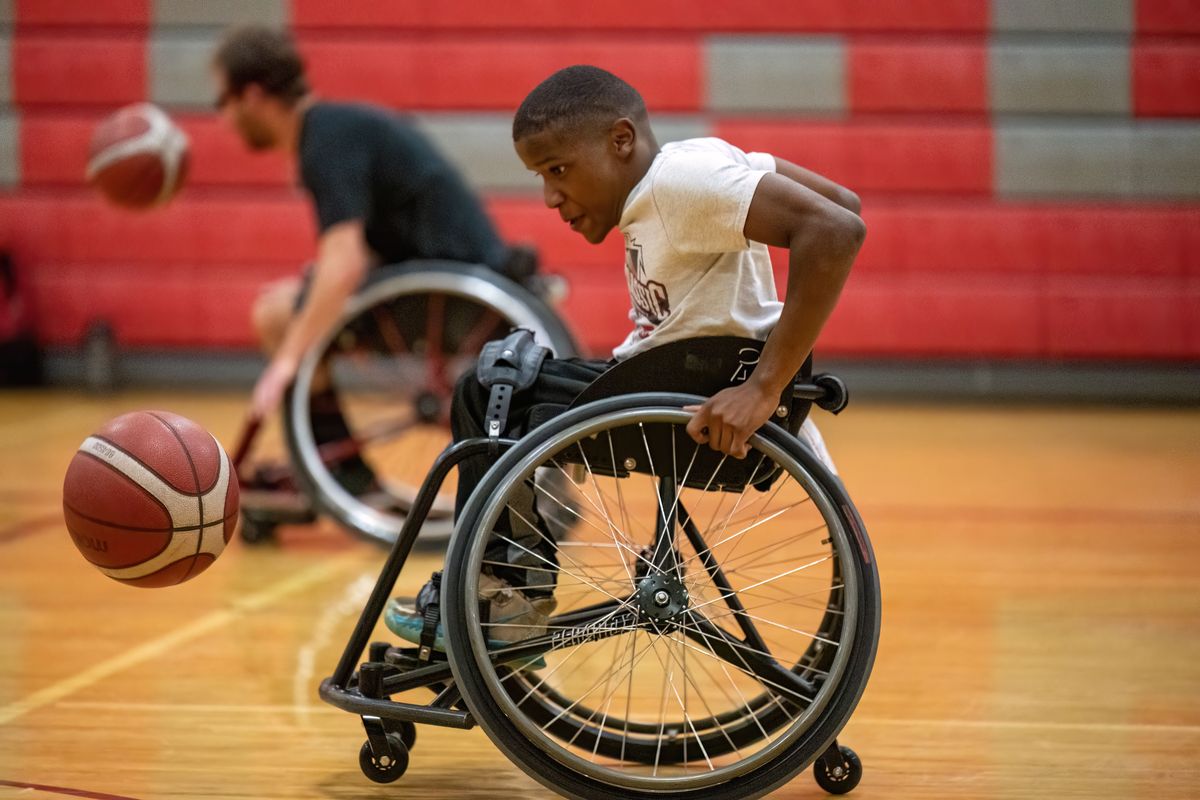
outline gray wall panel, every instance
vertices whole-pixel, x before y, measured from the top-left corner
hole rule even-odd
[[[707,44],[708,104],[711,109],[725,111],[754,110],[841,111],[846,107],[845,74],[845,49],[840,39],[833,37],[712,37]]]
[[[289,20],[287,0],[154,0],[152,23],[159,25],[202,25],[222,27],[235,24],[253,23],[276,27],[285,26]]]
[[[993,28],[998,31],[1052,32],[1131,33],[1134,27],[1134,0],[992,0],[992,12]]]
[[[152,37],[148,50],[150,87],[150,97],[154,102],[170,106],[210,107],[215,97],[215,87],[212,81],[210,68],[217,43],[217,33],[210,35],[169,36],[159,33]]]
[[[1134,193],[1141,197],[1154,198],[1178,197],[1187,198],[1200,198],[1200,124],[1193,122],[1182,123],[1168,122],[1138,122],[1134,128]]]
[[[997,125],[995,162],[997,194],[1004,196],[1084,197],[1157,199],[1200,198],[1200,122],[1151,122],[1098,124],[1078,123],[1010,123]]]
[[[992,110],[998,113],[1085,113],[1129,115],[1131,102],[1130,79],[1130,54],[1128,46],[1096,44],[1028,44],[997,42],[989,50]]]
[[[524,191],[535,192],[540,191],[540,183],[523,165],[514,150],[511,138],[512,117],[507,114],[452,114],[422,114],[417,117],[419,127],[428,134],[442,153],[458,167],[471,185],[482,190]],[[659,143],[709,135],[708,123],[693,117],[656,114],[651,121]]]
[[[20,165],[19,118],[16,114],[0,112],[0,187],[13,187],[20,183]]]
[[[658,144],[662,145],[669,142],[692,138],[708,137],[712,135],[711,125],[708,121],[693,117],[658,114],[651,114],[651,124]]]
[[[1042,195],[1047,196],[1128,196],[1133,192],[1132,131],[1128,124],[1110,125],[1093,125],[1081,123],[1002,124],[995,126],[995,182],[997,194],[1004,196]]]
[[[445,156],[458,167],[471,185],[479,189],[538,190],[538,185],[533,175],[525,169],[513,148],[511,133],[511,118],[507,115],[423,115],[418,118],[420,127],[426,132]]]
[[[0,0],[0,25],[11,24],[15,23],[16,17],[15,15],[14,0]]]
[[[0,32],[0,106],[11,103],[13,98],[12,59],[11,41],[8,34]]]

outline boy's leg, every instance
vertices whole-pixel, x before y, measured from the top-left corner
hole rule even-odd
[[[815,423],[809,415],[804,421],[799,432],[799,438],[808,445],[828,469],[836,476],[838,472],[835,464],[826,446],[823,438]]]
[[[489,635],[498,640],[518,640],[532,635],[552,611],[555,573],[537,572],[534,579],[527,578],[525,567],[547,568],[558,563],[556,549],[540,512],[532,484],[510,502],[510,513],[500,516],[484,558],[491,563],[480,580],[480,592],[492,603],[493,621],[514,620],[513,628],[492,627]],[[546,359],[533,385],[511,398],[506,436],[513,435],[513,427],[523,424],[531,407],[545,403],[569,405],[587,385],[610,366],[604,361]],[[480,384],[473,368],[461,377],[456,385],[451,408],[451,428],[454,442],[485,436],[484,422],[490,392]],[[431,580],[414,601],[397,598],[390,603],[384,618],[389,628],[404,639],[417,642],[423,629],[426,606],[437,598],[436,584]],[[459,462],[456,516],[495,460],[483,456]],[[535,591],[513,591],[532,584],[540,585]],[[524,510],[513,514],[513,506]]]
[[[522,567],[551,568],[557,565],[557,555],[553,540],[539,507],[554,502],[537,493],[531,483],[509,500],[509,511],[498,520],[485,557],[491,564],[490,571],[513,587],[535,585],[539,587],[525,593],[531,596],[552,596],[555,573],[535,572],[533,580]],[[546,359],[533,385],[523,391],[514,393],[508,415],[510,429],[523,423],[532,407],[541,404],[569,405],[591,382],[609,367],[609,362],[574,358],[570,359]],[[484,435],[484,422],[489,394],[471,369],[457,384],[452,405],[451,423],[454,442]],[[460,462],[456,512],[460,511],[493,462],[485,457]]]

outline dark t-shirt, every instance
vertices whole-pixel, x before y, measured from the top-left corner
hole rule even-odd
[[[299,146],[300,178],[314,199],[319,229],[322,233],[337,223],[358,219],[364,222],[366,242],[385,264],[420,258],[448,259],[503,268],[507,251],[474,193],[470,190],[458,172],[408,120],[383,109],[361,104],[317,102],[308,109],[303,120]]]

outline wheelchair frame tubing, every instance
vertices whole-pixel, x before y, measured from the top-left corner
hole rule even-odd
[[[425,519],[447,474],[464,459],[474,456],[502,452],[516,443],[514,439],[499,439],[473,438],[456,443],[440,453],[421,487],[411,512],[406,518],[352,634],[331,679],[334,688],[345,689],[366,646],[376,623],[383,611]]]

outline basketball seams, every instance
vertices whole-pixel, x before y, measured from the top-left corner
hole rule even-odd
[[[64,500],[63,506],[81,519],[122,531],[136,533],[168,534],[173,531],[182,533],[200,530],[217,526],[237,517],[236,513],[227,515],[220,519],[200,524],[181,526],[174,526],[162,528],[150,528],[126,525],[88,515]]]
[[[179,154],[186,145],[186,136],[180,130],[177,135],[172,135],[177,131],[163,112],[151,104],[142,103],[132,108],[129,112],[142,114],[148,126],[147,130],[130,138],[108,145],[92,156],[87,165],[85,176],[89,181],[110,165],[130,156],[143,154],[158,155],[165,150],[170,157],[164,167],[164,185],[172,185],[177,168],[177,163]]]
[[[164,157],[164,176],[161,190],[154,203],[162,205],[174,194],[180,170],[182,166],[182,154],[186,147],[186,136],[179,130],[169,126],[165,131],[162,143],[162,150]]]
[[[228,546],[228,529],[240,517],[236,471],[217,438],[194,422],[167,412],[140,411],[118,417],[82,443],[68,472],[62,503],[69,532],[84,557],[103,574],[120,582],[143,587],[163,587],[182,583],[206,570]],[[98,561],[89,556],[89,549],[97,551]],[[190,479],[191,490],[177,488],[176,484],[186,487]]]
[[[167,536],[162,546],[146,557],[130,566],[135,566],[145,560],[157,558],[170,546],[172,529],[174,529],[174,516],[166,504],[156,496],[145,486],[124,472],[116,465],[92,453],[84,450],[81,445],[80,453],[123,479],[123,483],[134,488],[160,508],[172,526],[165,529],[146,529],[124,526],[85,514],[71,504],[64,495],[63,502],[64,508],[80,518],[92,523],[116,529],[136,530],[147,534],[154,533]],[[93,561],[85,552],[84,558],[101,570],[106,568]]]
[[[105,148],[89,160],[84,178],[90,181],[105,169],[118,162],[135,155],[145,155],[158,156],[163,146],[163,132],[152,127],[147,131],[131,139],[116,143]]]
[[[121,470],[118,466],[80,447],[79,453],[124,478],[128,479],[127,484],[133,486],[161,508],[173,527],[174,519],[169,508],[163,501],[146,487]],[[68,502],[65,496],[62,504],[81,517],[90,521],[129,530],[152,531],[156,529],[122,525],[92,516],[83,513]],[[101,440],[116,449],[120,449],[106,440]],[[167,533],[169,529],[157,531]],[[88,437],[100,440],[102,437]],[[138,460],[132,456],[129,456],[133,460]],[[163,481],[164,485],[170,486]]]
[[[189,448],[181,435],[169,422],[154,412],[145,412],[151,417],[159,421],[163,426],[167,428],[178,443],[186,458],[197,490],[196,497],[199,520],[199,527],[192,562],[179,582],[184,582],[189,578],[193,569],[204,542],[205,513],[204,504],[204,493],[201,488],[198,471]],[[218,443],[218,457],[220,461],[217,483],[220,484],[220,472],[224,467],[221,450]],[[208,434],[212,439],[215,443],[215,438]],[[173,535],[172,541],[176,540]]]
[[[182,497],[198,497],[197,492],[188,492],[176,487],[159,472],[147,463],[112,440],[93,433],[88,439],[94,439],[99,442],[103,442],[114,450],[119,450],[123,455],[160,481],[168,490]],[[93,453],[88,453],[82,448],[88,443],[86,439],[79,449],[94,458],[98,457]],[[134,477],[122,472],[125,477],[129,478]]]

